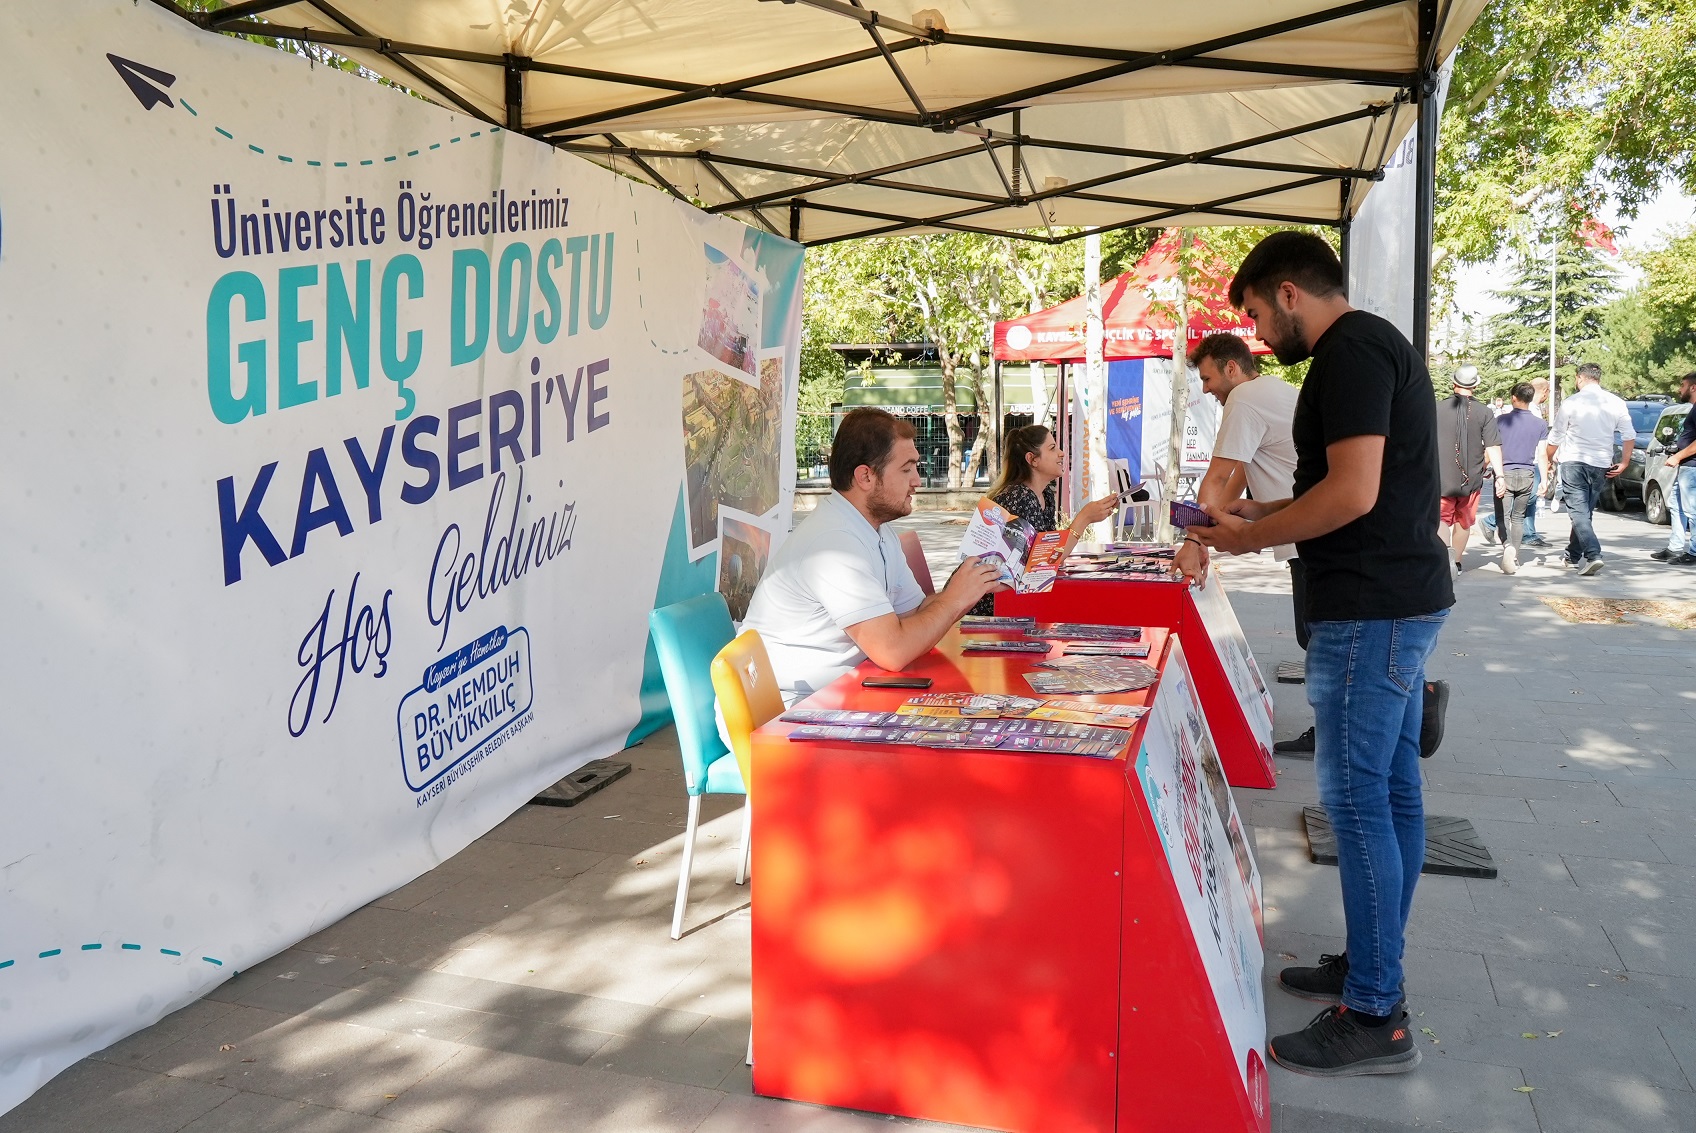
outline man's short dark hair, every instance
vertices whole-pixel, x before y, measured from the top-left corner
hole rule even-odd
[[[829,463],[831,486],[838,491],[845,491],[853,486],[855,470],[861,465],[869,466],[876,474],[881,474],[897,441],[915,437],[915,429],[910,423],[881,409],[862,407],[850,411],[844,416],[833,441]]]
[[[1684,375],[1680,380],[1681,385],[1691,385],[1696,384],[1696,370]]]
[[[1303,291],[1318,298],[1325,298],[1345,291],[1345,279],[1340,262],[1331,248],[1321,237],[1309,232],[1279,231],[1265,237],[1253,248],[1235,274],[1229,289],[1229,302],[1239,309],[1244,305],[1245,292],[1251,288],[1257,296],[1269,301],[1284,282],[1290,282]]]
[[[1535,387],[1528,382],[1521,382],[1514,385],[1510,391],[1510,395],[1513,400],[1529,405],[1533,402],[1536,392]]]
[[[1235,362],[1245,374],[1253,375],[1258,373],[1258,364],[1245,342],[1235,335],[1228,333],[1217,333],[1205,336],[1188,356],[1190,366],[1199,367],[1202,360],[1212,359],[1222,373],[1226,362]]]
[[[1599,364],[1592,362],[1588,362],[1579,365],[1576,370],[1576,376],[1593,380],[1598,382],[1602,381],[1603,371]]]

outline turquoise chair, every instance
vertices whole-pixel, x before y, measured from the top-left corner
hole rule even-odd
[[[715,695],[711,677],[711,661],[736,635],[724,598],[713,592],[654,610],[650,615],[650,628],[675,723],[689,799],[687,827],[671,933],[673,939],[680,938],[690,882],[702,795],[708,794],[747,794],[737,762],[718,734],[715,718]],[[744,883],[748,826],[745,813],[736,882]]]

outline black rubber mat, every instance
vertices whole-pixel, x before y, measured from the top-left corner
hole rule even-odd
[[[1421,872],[1427,874],[1492,879],[1498,875],[1492,856],[1469,820],[1457,817],[1426,815],[1426,857]],[[1336,844],[1331,826],[1322,806],[1303,807],[1302,816],[1310,847],[1310,859],[1317,864],[1337,865]]]
[[[1285,683],[1298,684],[1305,683],[1305,661],[1279,661],[1275,670],[1275,680],[1279,683]]]
[[[538,804],[570,807],[631,771],[631,764],[602,759],[589,762],[534,797],[530,802]]]

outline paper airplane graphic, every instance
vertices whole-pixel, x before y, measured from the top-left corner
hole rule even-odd
[[[175,75],[108,53],[106,56],[146,111],[160,103],[173,108],[176,104],[161,87],[170,87],[175,81]]]

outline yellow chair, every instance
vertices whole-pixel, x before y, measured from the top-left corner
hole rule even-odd
[[[739,878],[747,875],[750,857],[752,781],[751,772],[751,732],[784,712],[784,706],[766,649],[758,632],[750,629],[743,632],[719,651],[710,666],[711,681],[749,800],[744,809],[744,825]]]

